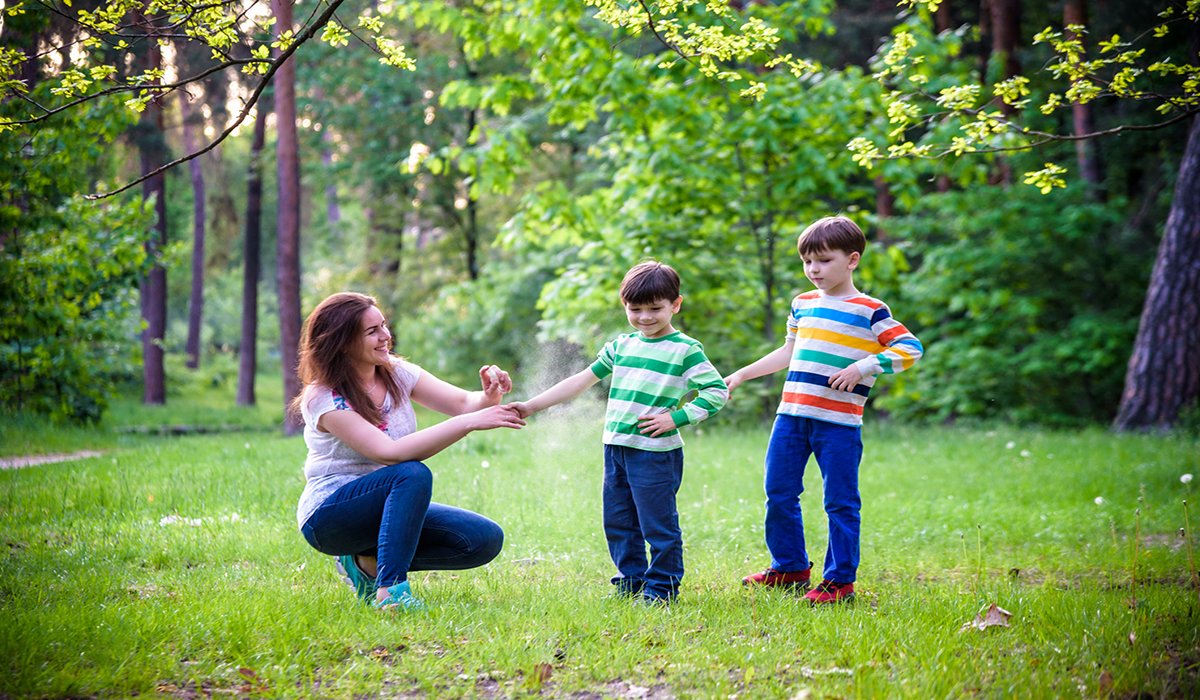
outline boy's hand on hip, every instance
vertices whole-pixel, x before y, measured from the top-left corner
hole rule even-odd
[[[829,381],[829,386],[836,390],[850,392],[862,380],[863,376],[857,367],[853,364],[833,374]]]
[[[648,435],[651,437],[656,437],[662,434],[676,429],[676,424],[670,413],[639,416],[639,432],[644,435]]]

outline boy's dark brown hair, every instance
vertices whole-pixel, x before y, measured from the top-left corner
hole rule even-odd
[[[866,243],[864,234],[854,222],[845,216],[829,216],[818,220],[807,227],[799,237],[797,244],[799,255],[812,255],[825,250],[839,250],[848,254],[855,253],[862,254]]]
[[[672,302],[680,296],[680,278],[676,271],[668,265],[655,261],[645,261],[631,268],[625,276],[620,288],[620,298],[624,304],[647,304],[664,300]]]

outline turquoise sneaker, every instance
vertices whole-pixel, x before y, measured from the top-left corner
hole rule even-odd
[[[403,581],[386,588],[388,597],[374,603],[374,607],[383,610],[390,610],[407,611],[424,610],[426,606],[412,595],[408,581]]]
[[[343,555],[335,558],[335,567],[342,581],[355,589],[358,598],[364,602],[375,601],[377,586],[376,580],[368,575],[359,568],[352,555]]]

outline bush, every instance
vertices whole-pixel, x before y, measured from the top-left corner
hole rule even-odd
[[[1117,406],[1156,246],[1122,227],[1120,202],[1105,205],[1089,201],[1080,189],[1040,196],[1033,188],[988,189],[926,197],[912,215],[896,220],[893,230],[908,240],[916,271],[904,280],[900,299],[891,304],[898,317],[917,334],[927,353],[902,388],[880,398],[878,404],[899,416],[950,419],[972,417],[1068,424],[1111,420]]]

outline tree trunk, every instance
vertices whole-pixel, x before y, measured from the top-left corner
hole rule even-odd
[[[1193,117],[1171,207],[1153,271],[1125,381],[1125,387],[1114,426],[1119,431],[1154,427],[1165,430],[1173,426],[1182,408],[1196,406],[1200,395],[1200,117]]]
[[[300,290],[300,181],[298,136],[296,124],[295,80],[295,62],[290,57],[274,75],[277,137],[278,211],[277,246],[277,289],[279,300],[281,357],[285,404],[284,433],[289,436],[297,434],[302,430],[302,422],[286,408],[302,389],[297,372],[299,344],[302,320]],[[294,0],[273,0],[276,36],[293,29]]]
[[[887,243],[887,232],[884,220],[893,217],[895,212],[895,197],[882,175],[876,175],[874,182],[876,193],[876,214],[878,221],[877,242],[886,247]]]
[[[331,176],[329,184],[325,188],[327,220],[329,224],[330,233],[334,239],[339,239],[341,235],[340,224],[340,209],[337,184]],[[322,163],[327,169],[332,167],[333,157],[330,145],[326,145],[322,150],[321,155]],[[322,140],[325,144],[332,144],[331,134],[327,129],[323,134]]]
[[[141,312],[146,326],[142,332],[143,354],[144,404],[165,405],[165,379],[163,342],[165,337],[167,295],[166,272],[162,264],[155,264],[141,288]],[[137,130],[141,170],[144,175],[159,167],[167,161],[166,147],[163,132],[163,106],[157,97],[150,101],[142,113]],[[149,254],[155,258],[167,242],[166,197],[165,174],[159,174],[143,182],[143,199],[155,198],[156,223],[154,227],[155,233],[147,240],[146,247]],[[147,68],[160,69],[162,64],[160,49],[155,38],[149,37],[147,41]]]
[[[1081,176],[1088,185],[1092,196],[1099,201],[1105,200],[1103,187],[1104,172],[1098,140],[1093,139],[1075,141],[1077,160]],[[1076,101],[1072,106],[1073,112],[1074,132],[1076,136],[1095,132],[1095,123],[1091,104],[1082,104]],[[1063,17],[1064,27],[1075,25],[1086,25],[1087,19],[1086,0],[1067,0],[1064,5]],[[1078,39],[1082,44],[1086,37],[1067,30],[1064,35],[1068,39]]]
[[[478,219],[478,202],[468,189],[466,197],[467,201],[467,219],[465,236],[466,240],[467,271],[470,280],[474,281],[478,279],[479,273],[478,254],[479,242]],[[469,147],[471,138],[476,128],[477,120],[477,113],[474,107],[467,110],[467,127],[463,147]],[[473,86],[477,80],[478,75],[463,51],[462,56],[468,80]],[[473,182],[480,182],[480,168],[479,157],[473,155],[472,160],[475,167],[472,176]]]
[[[189,164],[194,199],[193,208],[193,227],[192,276],[189,303],[188,333],[186,343],[186,367],[195,369],[199,367],[202,325],[204,292],[206,202],[205,185],[200,158],[193,158]],[[189,96],[187,90],[180,90],[180,103],[184,150],[190,154],[197,150],[194,136],[195,116],[190,107]]]
[[[1020,65],[1015,54],[1020,37],[1021,19],[1021,0],[989,0],[989,8],[991,13],[992,43],[992,61],[998,62],[1001,73],[996,82],[1007,80],[1020,74]],[[1006,158],[998,156],[996,160],[997,172],[993,178],[993,184],[1010,185],[1013,179],[1011,166]],[[1001,112],[1007,119],[1015,119],[1018,115],[1017,108],[996,97]],[[985,74],[985,85],[992,82],[991,77]]]
[[[244,248],[244,263],[241,336],[237,398],[237,406],[251,406],[256,404],[255,388],[257,339],[258,287],[261,263],[260,247],[261,241],[262,169],[261,158],[265,140],[265,129],[268,111],[260,99],[254,126],[248,175],[246,221]]]

